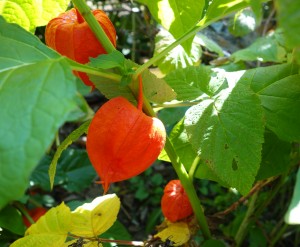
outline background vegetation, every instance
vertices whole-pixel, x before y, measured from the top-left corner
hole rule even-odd
[[[292,81],[286,84],[286,90],[296,92],[291,97],[293,106],[285,108],[281,118],[286,117],[293,127],[286,125],[276,128],[276,118],[263,134],[266,141],[262,153],[263,161],[252,189],[241,186],[240,190],[248,193],[241,193],[211,176],[207,170],[198,168],[196,178],[194,184],[207,217],[208,223],[214,237],[221,240],[229,246],[233,246],[235,241],[240,241],[242,246],[300,246],[300,225],[288,225],[284,219],[293,196],[299,165],[299,129],[299,124],[299,76]],[[206,68],[217,68],[229,72],[249,70],[248,79],[254,77],[250,69],[269,68],[269,70],[257,70],[260,79],[266,77],[266,82],[271,76],[283,78],[299,73],[299,39],[300,31],[295,18],[292,22],[287,16],[277,14],[282,10],[292,14],[300,20],[300,7],[298,3],[285,9],[283,1],[261,1],[264,3],[241,9],[215,21],[199,32],[193,42],[187,42],[156,62],[150,69],[156,76],[164,78],[176,90],[176,80],[190,81],[188,77],[193,71],[186,73],[181,77],[175,70],[188,68],[192,66]],[[50,184],[48,172],[49,166],[60,143],[85,120],[91,118],[93,114],[107,99],[97,90],[92,91],[77,80],[77,89],[84,97],[85,101],[80,101],[78,109],[60,123],[66,122],[59,128],[46,153],[30,173],[30,180],[25,193],[20,199],[11,201],[0,211],[0,246],[6,246],[23,236],[26,229],[20,213],[37,207],[50,208],[65,202],[71,209],[90,201],[101,194],[102,186],[96,183],[99,179],[89,161],[85,148],[85,136],[80,137],[67,148],[59,159],[54,184],[54,189],[50,191]],[[163,152],[160,159],[150,168],[142,174],[127,181],[116,183],[111,186],[110,192],[115,193],[121,198],[122,204],[118,219],[114,226],[101,237],[122,240],[146,240],[156,233],[156,228],[163,220],[160,204],[164,186],[172,179],[178,176]],[[87,1],[91,8],[99,8],[105,10],[116,28],[118,38],[117,47],[125,56],[138,64],[143,64],[179,38],[171,35],[153,14],[152,4],[145,0],[136,1],[108,0],[106,1]],[[195,105],[195,97],[188,91],[187,96],[182,93],[178,99],[181,103],[175,107],[167,107],[163,104],[153,104],[159,117],[163,122],[175,146],[182,144],[173,129],[181,128],[179,123],[191,106]],[[35,29],[35,34],[43,43],[45,26],[43,25]],[[203,237],[200,230],[190,245],[202,243]],[[4,95],[0,95],[0,103],[6,110]],[[288,28],[292,29],[290,38],[286,40],[286,32]],[[3,133],[7,127],[0,113]],[[11,91],[11,98],[20,93],[16,89]],[[180,153],[182,160],[191,162]],[[254,111],[255,106],[245,111]],[[298,7],[298,13],[291,10]],[[52,105],[53,110],[60,106]],[[195,86],[200,92],[201,86]],[[69,95],[60,95],[66,99]],[[210,78],[216,75],[208,74]],[[246,155],[251,156],[250,150]],[[19,161],[23,162],[20,154]],[[67,101],[64,106],[68,108]]]

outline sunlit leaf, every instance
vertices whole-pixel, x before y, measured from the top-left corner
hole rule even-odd
[[[207,98],[213,95],[220,89],[223,84],[226,84],[226,79],[224,74],[214,71],[207,67],[203,66],[199,66],[195,67],[188,67],[184,69],[179,69],[175,70],[170,73],[164,78],[168,84],[172,87],[177,94],[177,100],[181,100],[183,101],[200,99]]]
[[[72,223],[73,227],[71,231],[74,235],[85,237],[95,237],[109,229],[113,225],[117,218],[118,213],[120,208],[120,201],[118,197],[114,194],[110,194],[96,198],[90,203],[86,203],[72,211]]]
[[[140,0],[138,1],[147,5],[152,15],[158,23],[159,23],[175,37],[175,40],[191,29],[201,18],[203,9],[205,4],[205,0],[184,0],[186,1],[178,0]],[[183,44],[184,49],[189,52],[191,50],[192,38],[187,42]]]
[[[252,1],[238,0],[233,0],[235,1],[229,0],[215,0],[211,1],[208,7],[203,20],[203,24],[211,21],[217,19],[219,19],[226,16],[227,15],[236,11],[238,11],[250,6],[254,6],[253,5]],[[265,0],[260,0],[260,2],[265,2]]]
[[[21,26],[28,31],[34,32],[34,31],[38,17],[39,9],[39,5],[36,5],[36,0],[30,0],[26,1],[20,0],[11,0],[9,1],[0,1],[0,13],[8,22],[15,23]]]
[[[40,26],[46,25],[51,19],[55,17],[59,14],[65,11],[70,1],[68,0],[25,0],[27,1],[21,0],[11,0],[7,1],[0,1],[0,13],[8,22],[15,23],[21,26],[25,29],[34,33],[35,27]]]
[[[156,63],[159,68],[162,72],[166,74],[178,68],[185,68],[192,65],[196,65],[199,61],[202,53],[200,42],[196,36],[192,45],[190,49],[190,54],[185,51],[181,45],[177,46],[160,60]],[[175,39],[168,31],[161,29],[159,33],[156,35],[155,42],[155,47],[154,56],[160,53],[167,47],[175,41]]]
[[[72,229],[71,218],[71,213],[69,208],[63,203],[56,207],[51,209],[34,224],[29,227],[26,232],[24,237],[19,239],[12,244],[11,247],[41,247],[45,246],[50,247],[54,247],[61,246],[65,242],[68,232]]]
[[[186,113],[184,124],[191,144],[200,156],[217,176],[227,184],[245,194],[249,192],[251,188],[260,165],[264,126],[263,121],[262,108],[258,97],[247,87],[238,82],[236,85],[232,85],[227,89],[222,90],[219,94],[212,98],[203,101],[197,105],[190,108]]]
[[[43,26],[47,24],[51,19],[56,17],[60,14],[64,12],[67,8],[70,2],[70,0],[35,0],[35,1],[39,8],[38,18],[36,24],[36,26]]]
[[[180,222],[176,223],[172,223],[168,224],[167,228],[164,229],[156,234],[154,237],[159,237],[161,240],[165,242],[165,241],[170,240],[173,246],[180,246],[186,243],[190,238],[191,234],[189,228],[187,224],[183,222]]]
[[[187,171],[189,171],[194,161],[197,156],[197,152],[193,148],[190,142],[186,131],[184,127],[184,119],[183,119],[177,123],[170,133],[169,138],[172,143],[177,155]],[[225,187],[231,187],[222,180],[222,179],[217,176],[209,166],[203,160],[199,160],[201,161],[198,166],[194,174],[193,174],[195,178],[212,180],[217,182],[221,185]],[[169,158],[164,149],[160,154],[159,159],[170,162]]]

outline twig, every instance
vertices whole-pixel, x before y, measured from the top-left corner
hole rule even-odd
[[[271,11],[264,24],[262,32],[262,36],[265,36],[268,30],[269,25],[272,19],[275,14],[276,11],[274,7]]]
[[[142,241],[137,241],[119,240],[109,239],[93,237],[84,237],[71,234],[69,234],[69,236],[75,239],[85,239],[91,241],[98,241],[100,243],[116,243],[120,245],[135,246],[144,246],[144,242]]]
[[[220,218],[224,216],[237,209],[238,206],[243,203],[248,199],[256,192],[257,192],[261,189],[266,185],[275,180],[275,177],[272,178],[265,181],[259,182],[255,185],[247,195],[242,197],[237,201],[235,202],[225,210],[220,212],[215,213],[212,217],[216,217]]]

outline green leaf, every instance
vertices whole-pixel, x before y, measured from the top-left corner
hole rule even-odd
[[[150,101],[156,103],[162,103],[174,100],[176,98],[176,94],[172,88],[166,83],[164,79],[158,77],[147,69],[142,73],[143,87],[145,97]]]
[[[204,41],[196,36],[193,41],[192,45],[189,51],[190,52],[186,52],[184,48],[180,45],[177,46],[165,56],[161,59],[156,64],[163,73],[166,74],[178,68],[184,68],[199,63],[202,52],[201,45]],[[161,29],[159,33],[155,36],[155,47],[154,56],[160,53],[167,47],[175,41],[175,38],[167,31]]]
[[[300,7],[300,3],[299,1],[291,0],[276,0],[275,2],[277,10],[278,20],[279,25],[284,31],[284,35],[286,39],[287,43],[291,48],[295,47],[300,46],[300,24],[299,26],[300,18],[300,13],[299,11]]]
[[[225,243],[220,240],[208,240],[204,242],[202,246],[203,247],[224,247],[226,246]]]
[[[40,1],[36,0],[11,0],[7,1],[0,1],[0,13],[8,22],[15,23],[24,28],[25,30],[33,32],[37,26],[43,26],[47,24],[49,20],[55,17],[59,14],[65,11],[70,1],[68,0],[44,0]]]
[[[0,201],[0,208],[4,206],[8,201],[20,198],[23,194],[28,184],[28,179],[34,167],[36,166],[51,143],[57,130],[68,118],[69,113],[75,109],[76,105],[74,98],[76,95],[76,89],[75,80],[71,70],[64,59],[41,43],[40,40],[16,25],[12,24],[8,24],[0,18],[0,106],[0,118],[6,121],[1,121],[0,136],[0,157],[1,175],[0,192],[1,196]]]
[[[255,16],[256,22],[256,26],[259,26],[261,24],[263,12],[262,1],[253,0],[249,0],[250,6]]]
[[[51,189],[50,190],[49,174],[48,174],[50,163],[51,165],[52,157],[49,155],[44,155],[44,156],[40,161],[38,165],[33,171],[31,174],[30,179],[30,185],[35,186],[39,188],[41,188],[45,191],[50,191]],[[56,174],[55,181],[54,185],[59,184],[61,184],[64,180],[64,174],[59,170]]]
[[[86,150],[72,149],[67,149],[62,155],[59,161],[59,172],[64,174],[65,179],[64,183],[65,185],[63,186],[67,191],[72,192],[81,192],[85,189],[88,188],[97,176],[97,175],[88,157]]]
[[[296,48],[295,47],[293,55],[294,59],[297,64],[300,64],[300,47]]]
[[[291,141],[300,141],[300,76],[299,74],[297,75],[292,75],[280,80],[275,82],[261,90],[262,91],[257,92],[261,100],[264,109],[267,126],[279,136],[282,140]]]
[[[136,100],[132,93],[132,92],[128,86],[122,86],[120,83],[113,80],[93,75],[89,75],[89,77],[95,85],[98,90],[108,99],[114,98],[118,96],[122,96],[127,99],[132,103],[136,103]]]
[[[29,228],[27,230],[24,237],[19,239],[10,245],[12,247],[39,247],[44,246],[55,247],[60,246],[64,243],[68,233],[72,229],[71,217],[71,213],[69,208],[63,203],[56,207],[49,210],[44,216],[40,217],[38,221]]]
[[[192,147],[191,143],[189,142],[187,134],[184,128],[183,119],[181,121],[177,123],[171,132],[169,136],[170,140],[171,141],[176,152],[176,153],[180,159],[180,160],[188,170],[191,166],[193,161],[197,155],[197,153]],[[164,151],[160,154],[159,159],[162,160],[170,162],[169,158],[166,152]]]
[[[183,69],[178,69],[168,74],[165,78],[166,82],[173,88],[177,95],[177,100],[185,101],[190,100],[201,99],[206,98],[213,95],[225,84],[226,84],[226,80],[225,75],[221,73],[215,72],[209,68],[204,66],[199,66],[197,67],[190,67]]]
[[[234,0],[236,1],[230,0],[213,0],[209,5],[207,9],[206,13],[203,19],[204,21],[202,22],[203,24],[211,21],[216,19],[220,19],[233,12],[238,11],[245,8],[250,6],[250,1],[240,0]]]
[[[201,19],[204,6],[205,6],[205,0],[184,0],[186,1],[178,0],[139,0],[140,3],[146,4],[155,20],[160,24],[173,35],[175,39],[177,39],[196,25],[197,22]],[[191,46],[193,39],[191,39],[183,44],[184,49],[189,52],[191,50]]]
[[[116,240],[121,240],[119,239],[131,241],[131,237],[127,229],[120,221],[116,220],[112,226],[107,231],[100,235],[100,238]],[[115,243],[103,243],[105,242],[101,243],[104,247],[111,247],[116,246]]]
[[[103,54],[99,56],[96,58],[90,58],[91,63],[90,64],[95,67],[97,68],[104,69],[119,68],[123,71],[124,71],[124,67],[125,59],[124,55],[120,52],[116,50],[114,50],[114,51],[108,54]]]
[[[23,235],[25,231],[25,229],[21,214],[20,213],[17,209],[9,205],[8,205],[0,211],[0,228],[4,228],[14,233],[19,235]]]
[[[287,54],[284,48],[280,45],[276,39],[275,35],[272,36],[262,37],[255,40],[255,42],[253,43],[248,47],[244,49],[238,50],[239,51],[233,53],[231,57],[233,58],[235,62],[241,61],[253,61],[270,62],[274,62],[281,63],[287,60]]]
[[[236,13],[233,18],[229,21],[229,31],[235,36],[240,37],[238,36],[243,36],[249,33],[254,31],[257,26],[258,20],[256,20],[256,17],[252,9],[248,8],[246,8]]]
[[[55,153],[52,161],[49,168],[50,188],[52,189],[53,187],[56,170],[57,163],[63,151],[75,141],[82,135],[85,133],[87,133],[88,128],[91,121],[86,121],[88,122],[83,123],[80,127],[76,129],[63,141],[57,149]]]
[[[59,185],[65,189],[70,192],[80,192],[90,186],[92,181],[98,176],[90,162],[85,150],[75,149],[69,149],[66,150],[62,153],[57,165],[57,168],[53,185]],[[52,160],[52,157],[46,154],[40,162],[31,175],[30,180],[30,184],[36,187],[39,187],[46,191],[50,191],[50,180],[48,171]]]
[[[174,125],[178,123],[184,116],[185,113],[188,108],[189,107],[171,107],[169,108],[165,108],[161,109],[158,113],[158,117],[163,123],[166,129],[167,133],[168,133],[173,129]]]
[[[264,128],[262,110],[259,99],[249,88],[238,82],[236,85],[232,85],[227,89],[223,90],[213,98],[205,100],[199,104],[190,108],[186,114],[184,122],[189,139],[193,147],[201,157],[218,177],[230,186],[235,188],[243,194],[249,193],[260,165]]]
[[[177,123],[171,132],[169,138],[172,143],[177,155],[187,171],[189,171],[198,153],[193,149],[192,145],[189,140],[187,133],[184,127],[184,119]],[[225,182],[218,177],[216,175],[208,165],[204,162],[206,161],[201,161],[198,166],[194,175],[195,178],[212,180],[217,182],[221,185],[225,187],[229,187]],[[169,158],[164,149],[160,154],[159,159],[165,161],[170,162]]]
[[[200,45],[206,47],[209,51],[214,52],[218,54],[218,56],[224,56],[223,49],[214,41],[205,35],[201,33],[198,33],[196,36],[198,41]]]
[[[288,209],[284,217],[284,221],[288,224],[293,225],[300,225],[300,169],[298,168],[297,176],[296,179],[296,183],[294,187],[294,190],[292,198]]]
[[[273,133],[269,131],[266,131],[264,141],[262,152],[262,161],[257,175],[255,180],[261,180],[282,174],[282,173],[287,172],[290,168],[289,163],[290,165],[290,160],[291,144],[287,142],[282,141]]]
[[[80,122],[88,120],[86,119],[91,119],[94,114],[94,112],[90,107],[83,96],[79,93],[77,93],[75,98],[73,99],[76,101],[77,105],[76,109],[75,109],[71,112],[70,113],[67,120],[69,122],[75,121],[76,122]],[[81,84],[83,84],[82,81]],[[76,84],[77,86],[77,83]]]
[[[120,85],[124,87],[125,86],[127,86],[131,83],[132,79],[132,75],[126,75],[122,76],[120,83]]]
[[[284,65],[279,65],[259,68],[245,71],[240,79],[242,83],[249,85],[252,89],[259,97],[264,110],[264,113],[266,121],[266,126],[272,131],[281,139],[285,141],[299,141],[300,139],[300,77],[298,73],[298,67],[292,64],[282,64]]]
[[[250,228],[249,235],[249,243],[250,243],[249,247],[255,247],[259,246],[262,247],[267,247],[267,238],[263,229],[257,226],[253,226]]]

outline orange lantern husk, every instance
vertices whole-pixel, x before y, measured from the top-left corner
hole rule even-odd
[[[87,151],[91,162],[101,179],[105,194],[109,187],[110,183],[126,180],[139,174],[146,170],[157,158],[164,146],[166,138],[166,132],[163,123],[157,118],[148,116],[134,106],[126,99],[122,97],[116,97],[105,103],[96,113],[89,127],[87,137]]]
[[[61,14],[57,17],[53,19],[47,24],[45,32],[45,41],[47,45],[63,55],[73,60],[82,64],[88,63],[90,58],[94,58],[102,54],[106,54],[107,52],[98,40],[88,25],[76,9],[74,8]],[[116,30],[107,15],[101,10],[93,10],[92,13],[101,26],[112,43],[116,48]],[[89,79],[87,74],[82,72],[74,72],[75,75],[82,79],[85,84],[89,86],[94,86],[92,82]]]
[[[171,222],[175,222],[186,218],[193,214],[193,210],[187,195],[185,192],[180,180],[171,180],[165,187],[163,196],[161,200],[161,207],[163,215]]]

